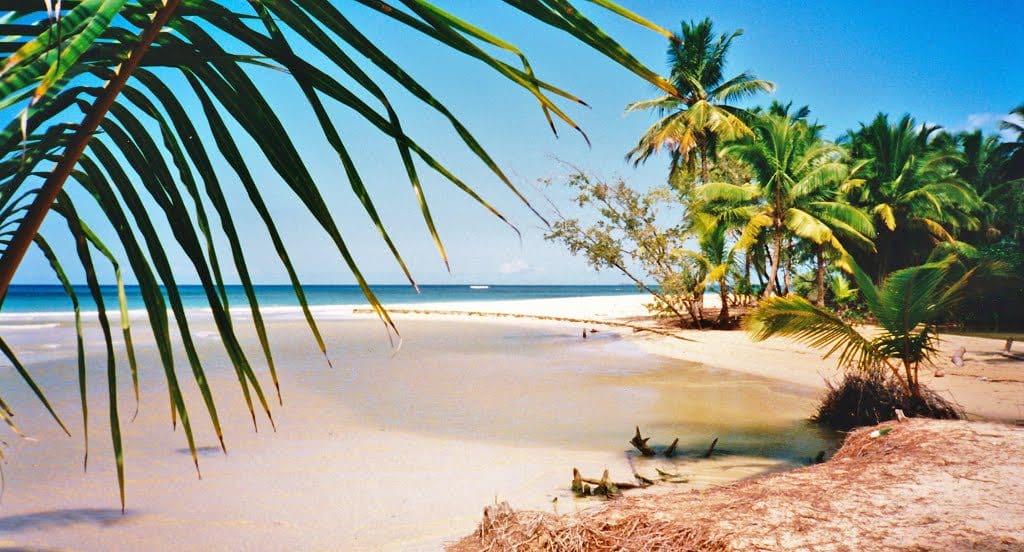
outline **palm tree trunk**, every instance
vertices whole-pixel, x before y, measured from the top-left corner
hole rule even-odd
[[[776,287],[778,278],[777,275],[781,255],[782,239],[781,228],[776,225],[774,240],[774,253],[771,260],[772,266],[768,276],[769,276],[769,281],[764,293],[764,297],[770,297]]]
[[[742,304],[745,306],[748,304],[749,294],[751,282],[750,279],[750,250],[744,255],[744,276],[747,286],[744,290],[744,295]]]
[[[818,307],[824,307],[825,301],[825,286],[824,282],[825,268],[823,250],[822,246],[817,247],[817,277],[818,293],[816,302]]]
[[[880,284],[887,273],[888,269],[888,261],[890,250],[890,238],[892,234],[884,229],[880,231],[876,240],[878,255],[877,254],[878,261],[876,277],[876,284]]]
[[[728,324],[729,318],[729,302],[727,286],[727,280],[723,277],[719,282],[721,303],[721,307],[718,324],[723,327]]]
[[[5,296],[16,271],[39,230],[42,223],[95,132],[157,35],[164,28],[182,0],[167,0],[163,6],[155,12],[150,25],[142,31],[138,43],[89,109],[75,134],[64,150],[58,163],[40,189],[0,259],[0,298]]]
[[[782,295],[789,295],[791,290],[793,270],[792,263],[792,256],[788,252],[792,247],[792,242],[787,242],[787,257],[785,266],[783,270],[783,291]]]
[[[704,185],[708,183],[709,177],[709,164],[707,150],[707,145],[703,144],[700,148],[701,166],[701,184]]]

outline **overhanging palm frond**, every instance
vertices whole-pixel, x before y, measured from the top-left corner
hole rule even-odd
[[[786,337],[825,351],[825,359],[838,353],[837,365],[863,370],[871,370],[877,368],[880,358],[869,340],[835,314],[815,306],[801,296],[765,298],[745,321],[745,328],[754,340],[761,341],[775,336]]]
[[[0,112],[13,115],[0,129],[0,297],[4,295],[25,253],[34,242],[49,261],[58,280],[67,284],[61,263],[48,245],[58,239],[72,241],[98,311],[107,351],[108,407],[119,477],[123,473],[112,328],[108,327],[92,258],[97,252],[113,265],[118,284],[122,326],[133,382],[137,380],[119,260],[110,251],[121,249],[140,288],[168,387],[172,423],[180,422],[198,470],[191,415],[183,397],[170,335],[175,325],[214,432],[225,446],[215,402],[195,345],[167,250],[184,253],[201,285],[255,425],[257,407],[273,422],[260,375],[243,350],[230,316],[223,275],[229,262],[243,284],[269,376],[281,401],[277,373],[235,216],[238,201],[225,192],[216,167],[226,164],[245,188],[245,197],[256,210],[287,273],[310,329],[326,359],[327,350],[261,185],[256,182],[234,132],[243,133],[320,230],[326,234],[381,319],[393,330],[394,324],[364,278],[311,171],[311,160],[291,140],[296,128],[260,90],[254,70],[270,68],[297,88],[355,195],[389,252],[412,285],[416,285],[375,206],[371,183],[364,180],[347,144],[351,137],[332,120],[329,109],[346,108],[390,139],[400,159],[431,240],[448,263],[420,170],[432,171],[503,221],[502,215],[407,132],[392,96],[364,66],[369,65],[450,125],[453,135],[502,183],[527,202],[475,137],[455,115],[332,4],[310,0],[271,0],[242,3],[190,0],[88,0],[58,3],[17,0],[4,4],[5,47],[0,48]],[[510,43],[425,0],[404,0],[399,7],[359,0],[385,21],[428,36],[448,51],[469,55],[536,99],[546,118],[580,129],[560,103],[583,101],[537,76],[521,51]],[[574,38],[677,98],[679,90],[642,64],[566,0],[511,2],[512,7]],[[592,0],[595,5],[669,37],[669,32],[607,0]],[[38,230],[51,207],[66,220],[66,234],[38,237]],[[0,347],[55,418],[56,414],[10,348],[0,338]],[[104,220],[82,221],[75,204],[93,200]],[[221,257],[215,245],[223,236],[231,255]],[[116,236],[110,249],[98,237],[103,232]],[[155,229],[166,222],[172,235],[163,237]],[[515,56],[520,66],[498,59],[499,54]],[[0,399],[3,418],[10,423],[10,413]],[[69,292],[71,304],[78,311],[79,298]]]

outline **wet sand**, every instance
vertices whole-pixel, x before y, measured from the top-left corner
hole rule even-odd
[[[0,387],[30,440],[7,436],[6,489],[0,507],[0,546],[87,550],[134,549],[217,550],[258,549],[435,549],[476,526],[482,505],[505,499],[518,508],[570,511],[592,504],[573,500],[568,488],[572,466],[594,475],[608,467],[616,480],[631,477],[625,453],[635,424],[659,446],[678,436],[685,455],[673,467],[692,476],[685,488],[698,488],[800,465],[832,441],[804,423],[815,393],[810,387],[648,354],[614,332],[600,332],[583,341],[575,324],[402,319],[403,347],[395,352],[378,321],[321,308],[322,327],[335,368],[329,369],[304,324],[286,311],[271,314],[269,329],[282,383],[284,405],[272,407],[278,430],[272,433],[264,415],[257,415],[260,431],[254,434],[232,371],[206,314],[192,312],[194,330],[218,402],[230,454],[222,455],[190,378],[188,402],[197,433],[203,479],[196,478],[181,430],[171,431],[165,385],[150,339],[136,329],[143,393],[138,419],[128,422],[134,407],[124,355],[119,375],[126,456],[128,511],[121,515],[105,417],[106,386],[102,348],[90,346],[90,470],[81,473],[82,446],[72,325],[68,319],[4,318],[4,334],[49,394],[75,436],[62,436],[5,362],[0,367]],[[254,335],[246,329],[241,337],[269,394],[273,392]],[[715,436],[729,455],[706,461],[693,460]],[[100,335],[92,323],[87,336],[94,344]]]

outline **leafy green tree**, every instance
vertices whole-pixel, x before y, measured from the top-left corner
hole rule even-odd
[[[297,130],[319,134],[336,153],[338,166],[393,257],[414,286],[413,279],[378,214],[371,192],[374,183],[364,181],[347,146],[358,134],[336,125],[328,108],[348,109],[394,143],[430,236],[445,263],[447,258],[421,185],[420,170],[431,170],[500,218],[497,211],[407,132],[381,77],[448,122],[453,134],[501,181],[526,201],[462,121],[394,60],[334,3],[311,0],[253,0],[246,2],[179,0],[83,0],[75,2],[6,0],[0,18],[5,34],[0,56],[0,114],[8,118],[0,128],[0,298],[4,296],[26,252],[35,243],[50,262],[77,310],[78,300],[48,239],[73,240],[106,342],[110,424],[123,506],[124,486],[115,354],[93,254],[112,264],[119,286],[121,321],[133,380],[137,383],[121,274],[129,269],[138,281],[170,393],[173,420],[179,420],[198,470],[190,412],[185,403],[170,336],[175,325],[206,411],[223,446],[219,416],[192,336],[166,248],[183,250],[201,284],[254,423],[259,408],[270,418],[270,401],[239,341],[229,311],[221,266],[230,262],[238,273],[275,388],[278,379],[233,213],[247,203],[257,211],[288,275],[315,339],[326,356],[326,347],[310,312],[290,256],[250,166],[258,158],[266,161],[332,242],[378,315],[393,329],[392,322],[363,277],[309,168],[310,158],[290,138]],[[453,53],[468,54],[537,99],[545,116],[578,128],[558,101],[580,102],[575,96],[539,78],[517,47],[424,0],[403,0],[400,8],[372,0],[355,0],[382,22],[430,38]],[[640,63],[568,1],[510,3],[511,7],[578,40],[671,95],[680,95],[674,86]],[[264,95],[256,75],[285,80],[298,92],[287,101],[301,102],[316,118],[297,127],[289,105],[275,104]],[[7,344],[0,339],[1,350],[63,429],[63,422]],[[67,223],[67,233],[43,237],[38,230],[51,210]],[[598,5],[668,37],[672,34],[612,3],[601,1]],[[95,202],[104,219],[87,224],[78,215],[77,202]],[[124,258],[113,255],[92,228],[112,229]],[[79,354],[83,423],[88,428],[84,356]],[[243,197],[226,193],[221,181],[231,175],[246,189]],[[230,246],[231,260],[219,258],[213,243],[221,234]],[[254,142],[257,153],[243,156],[242,140]],[[13,428],[11,413],[0,400],[0,416]],[[162,221],[172,229],[168,237],[156,233]]]
[[[719,143],[737,139],[750,134],[750,130],[744,120],[746,112],[732,104],[761,92],[772,92],[775,85],[746,71],[727,79],[724,73],[727,55],[734,39],[742,34],[742,30],[716,36],[710,18],[699,22],[683,22],[681,32],[671,40],[668,48],[669,78],[676,90],[654,99],[636,102],[627,106],[627,111],[654,111],[660,118],[641,137],[636,147],[626,157],[638,165],[663,148],[671,153],[673,170],[686,166],[693,167],[699,162],[701,182],[707,184],[712,160],[717,152]]]
[[[746,327],[753,339],[760,341],[774,336],[787,337],[825,351],[825,356],[837,355],[837,363],[841,368],[867,372],[889,371],[896,380],[916,398],[921,398],[921,389],[918,377],[920,366],[934,356],[939,325],[955,307],[973,295],[974,282],[1003,272],[1006,268],[999,263],[984,263],[968,270],[964,269],[954,255],[943,260],[892,272],[878,287],[851,257],[844,264],[850,268],[872,315],[880,327],[878,335],[865,334],[833,312],[816,306],[800,296],[774,297],[763,300],[746,320]]]
[[[560,210],[545,239],[564,244],[572,254],[583,255],[588,264],[596,269],[615,269],[654,298],[653,309],[664,312],[681,321],[688,319],[699,328],[703,324],[702,301],[709,271],[707,260],[683,248],[688,232],[681,224],[667,225],[662,221],[665,209],[677,205],[668,189],[660,188],[642,194],[621,181],[608,183],[576,170],[562,184],[577,191],[575,202],[586,218],[567,217]]]
[[[982,205],[978,196],[956,171],[964,163],[961,154],[945,140],[935,140],[938,127],[925,124],[919,126],[908,114],[891,123],[887,115],[880,114],[871,122],[848,136],[850,155],[864,165],[859,178],[848,185],[846,190],[851,203],[870,212],[878,229],[876,258],[859,257],[866,266],[875,266],[875,281],[881,281],[891,270],[924,261],[936,241],[953,241],[960,230],[974,230],[980,227],[976,214]]]

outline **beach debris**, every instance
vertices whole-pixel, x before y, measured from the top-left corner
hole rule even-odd
[[[592,328],[588,331],[592,334],[597,333],[599,333],[600,330],[596,328]]]
[[[655,468],[661,480],[670,483],[685,483],[689,482],[689,476],[675,472],[669,472],[659,468]]]
[[[587,329],[585,328],[583,328],[582,333],[582,337],[584,340],[587,339]]]
[[[902,409],[895,409],[895,414],[897,421],[901,423],[907,419],[907,418]]]
[[[574,494],[579,497],[592,496],[602,496],[610,498],[616,497],[621,495],[622,490],[638,489],[648,486],[647,484],[640,484],[624,482],[614,482],[610,479],[609,470],[605,469],[600,479],[587,478],[583,477],[577,468],[573,468],[573,479],[571,487]]]
[[[712,442],[706,453],[703,456],[703,458],[710,458],[712,455],[719,440],[717,436]]]
[[[951,358],[951,362],[958,368],[962,368],[964,364],[964,356],[966,353],[966,347],[960,346]]]
[[[635,479],[640,482],[642,486],[646,486],[653,485],[655,482],[651,479],[639,473],[637,469],[634,464],[633,457],[628,454],[627,453],[626,458]]]
[[[933,376],[939,378],[944,377],[945,374],[944,373],[941,369],[938,369],[934,372]]]
[[[650,436],[646,438],[642,437],[638,426],[636,426],[636,431],[634,437],[630,440],[630,444],[632,445],[644,456],[651,457],[656,455],[655,451],[648,446],[646,442],[650,440]]]
[[[889,434],[892,430],[892,428],[883,428],[876,430],[872,431],[869,435],[870,438],[878,438],[885,435]]]
[[[609,470],[605,469],[602,475],[602,477],[594,491],[594,494],[598,496],[604,496],[610,498],[621,495],[621,492],[617,484],[610,480]]]
[[[1015,339],[1012,337],[1008,337],[1005,342],[1004,352],[1006,353],[1010,353],[1013,344]]]
[[[664,452],[664,455],[669,458],[674,457],[676,450],[679,440],[678,436]]]

